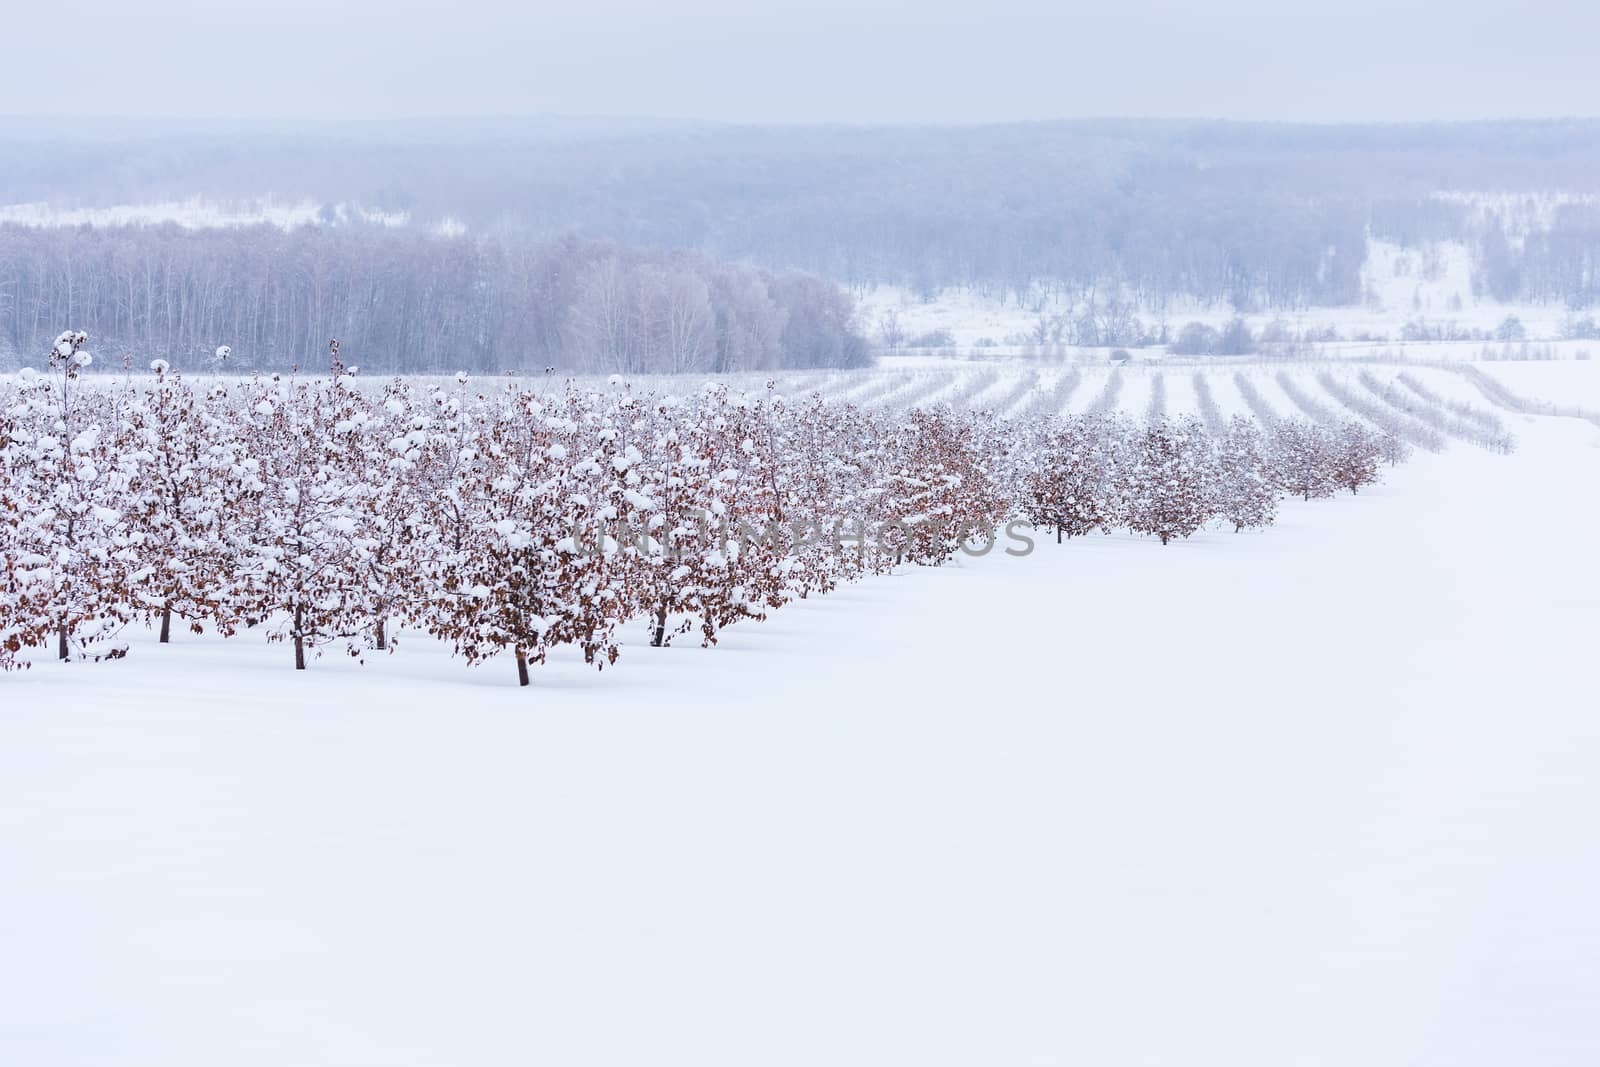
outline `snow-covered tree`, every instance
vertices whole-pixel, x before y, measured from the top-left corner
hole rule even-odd
[[[295,669],[306,669],[308,653],[341,639],[353,649],[361,646],[372,622],[372,609],[362,598],[363,586],[356,568],[355,542],[365,487],[349,461],[362,402],[350,376],[337,367],[331,377],[315,382],[299,380],[257,382],[244,394],[246,434],[257,472],[248,495],[248,526],[241,531],[242,549],[236,577],[235,609],[241,617],[265,624],[268,639],[292,644]]]
[[[426,617],[428,630],[449,641],[472,664],[509,650],[515,658],[520,685],[529,685],[529,665],[544,662],[553,647],[578,644],[587,662],[602,667],[615,661],[620,649],[614,631],[625,616],[626,560],[614,543],[583,543],[616,516],[592,424],[582,400],[572,395],[552,404],[534,395],[508,392],[478,412],[472,424],[461,429],[455,492],[447,514],[457,529],[446,532],[447,550],[433,570],[437,583]]]
[[[985,457],[978,446],[967,418],[944,409],[916,409],[906,414],[892,436],[880,479],[875,518],[879,551],[896,564],[907,562],[936,566],[946,561],[971,537],[989,537],[1004,518],[1009,505],[994,488]]]
[[[1118,417],[1092,415],[1067,418],[1045,435],[1041,444],[1043,455],[1024,495],[1024,509],[1031,522],[1054,529],[1058,540],[1084,535],[1096,530],[1108,531],[1121,522],[1124,508],[1123,489],[1125,443],[1130,435],[1126,424]]]
[[[140,457],[121,449],[120,401],[85,394],[82,373],[92,362],[83,332],[63,332],[48,355],[50,374],[41,377],[29,370],[8,416],[7,475],[12,495],[24,502],[9,521],[6,568],[16,615],[6,626],[6,645],[37,646],[42,632],[53,632],[58,659],[95,655],[94,646],[119,632],[133,615],[127,581],[139,563],[124,509]],[[119,657],[120,648],[102,654]]]
[[[225,388],[208,397],[195,392],[160,359],[152,363],[153,381],[129,408],[126,445],[140,460],[128,497],[128,515],[134,529],[141,566],[129,576],[130,590],[145,618],[159,618],[161,644],[169,642],[173,617],[187,620],[192,629],[201,633],[209,619],[227,634],[238,622],[232,611],[231,580],[233,565],[230,525],[240,517],[249,476],[236,466],[240,448]]]
[[[1176,420],[1159,419],[1147,423],[1134,439],[1126,475],[1126,523],[1133,532],[1157,536],[1165,546],[1175,537],[1188,538],[1213,516],[1217,475],[1211,444],[1198,420],[1188,417]]]
[[[1220,517],[1233,525],[1235,532],[1272,525],[1276,512],[1278,495],[1262,435],[1254,422],[1241,416],[1234,416],[1227,424],[1226,432],[1217,443],[1217,474],[1215,510]]]
[[[1275,481],[1279,488],[1304,500],[1332,496],[1338,487],[1335,475],[1335,449],[1332,437],[1323,427],[1304,419],[1279,419],[1273,424],[1270,458]]]
[[[1376,482],[1378,478],[1378,465],[1385,452],[1383,436],[1367,429],[1362,423],[1351,420],[1341,428],[1334,442],[1333,477],[1336,484],[1354,494],[1363,486]]]

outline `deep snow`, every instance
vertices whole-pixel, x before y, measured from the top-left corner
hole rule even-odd
[[[519,691],[509,661],[469,670],[418,637],[365,666],[331,656],[296,675],[285,646],[181,636],[166,649],[139,633],[129,659],[107,665],[47,665],[0,679],[0,1064],[330,1067],[335,1065],[844,1064],[1592,1064],[1600,1060],[1600,917],[1594,907],[1600,725],[1594,706],[1600,431],[1577,419],[1507,417],[1520,451],[1502,458],[1461,445],[1416,459],[1360,498],[1289,504],[1263,534],[1207,533],[1177,545],[1110,536],[872,580],[729,630],[721,648],[647,649],[640,630],[616,667],[599,675],[563,659]]]

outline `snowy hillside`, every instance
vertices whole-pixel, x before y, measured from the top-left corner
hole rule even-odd
[[[1430,241],[1408,246],[1369,236],[1360,275],[1360,305],[1235,309],[1224,301],[1197,302],[1174,297],[1142,303],[1129,299],[1130,309],[1150,332],[1175,334],[1189,321],[1220,327],[1241,316],[1256,335],[1275,327],[1298,336],[1333,331],[1343,343],[1407,341],[1408,325],[1492,334],[1510,317],[1515,317],[1531,341],[1563,341],[1574,312],[1560,303],[1503,303],[1484,293],[1474,251],[1462,241]],[[1037,333],[1055,318],[1076,319],[1091,310],[1090,297],[1041,284],[1024,300],[997,290],[951,289],[920,295],[899,286],[871,286],[859,295],[862,326],[885,347],[942,348],[994,350],[1041,343]],[[1565,200],[1549,197],[1489,199],[1463,198],[1481,212],[1496,210],[1525,229],[1548,226],[1551,213]],[[1118,297],[1114,292],[1093,294],[1093,304],[1099,310]],[[899,344],[885,343],[886,327]]]

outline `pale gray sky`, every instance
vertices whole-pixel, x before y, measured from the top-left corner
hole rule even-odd
[[[1099,3],[923,0],[583,0],[561,4],[506,0],[357,0],[336,4],[306,0],[231,0],[227,3],[21,0],[0,16],[0,114],[284,118],[344,118],[514,114],[639,115],[747,121],[958,122],[1093,116],[1191,116],[1323,121],[1600,115],[1600,82],[1592,68],[1600,21],[1595,3],[1381,0],[1227,0],[1207,5],[1156,0]]]

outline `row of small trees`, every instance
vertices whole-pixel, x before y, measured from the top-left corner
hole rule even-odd
[[[1119,415],[1089,415],[1063,420],[1044,432],[1018,500],[1030,522],[1056,531],[1057,539],[1122,529],[1158,538],[1163,544],[1189,536],[1216,520],[1238,531],[1272,524],[1280,497],[1291,494],[1306,499],[1329,497],[1345,488],[1353,493],[1377,480],[1381,458],[1388,452],[1384,438],[1355,421],[1331,428],[1303,420],[1276,420],[1265,433],[1254,421],[1236,415],[1215,435],[1197,417],[1157,418],[1137,422]]]
[[[622,625],[641,619],[656,646],[689,632],[710,645],[726,626],[900,563],[936,565],[1018,520],[1051,527],[1060,537],[1123,528],[1171,541],[1218,519],[1241,529],[1270,524],[1279,494],[1321,496],[1373,480],[1382,442],[1353,422],[1341,430],[1282,420],[1266,431],[1241,417],[1217,436],[1192,419],[1137,422],[1113,415],[1011,421],[941,409],[882,413],[812,397],[794,404],[774,391],[749,399],[715,384],[684,398],[613,391],[536,394],[515,383],[483,388],[463,375],[452,383],[360,382],[337,363],[325,378],[255,378],[191,385],[157,360],[147,381],[91,384],[82,377],[84,335],[63,334],[48,372],[0,383],[0,666],[22,666],[41,649],[63,658],[121,656],[112,638],[134,619],[157,625],[164,643],[175,625],[230,635],[250,626],[291,647],[297,669],[325,646],[356,654],[392,648],[394,625],[417,627],[448,642],[471,663],[508,652],[526,685],[529,665],[570,644],[600,668],[617,660]]]

